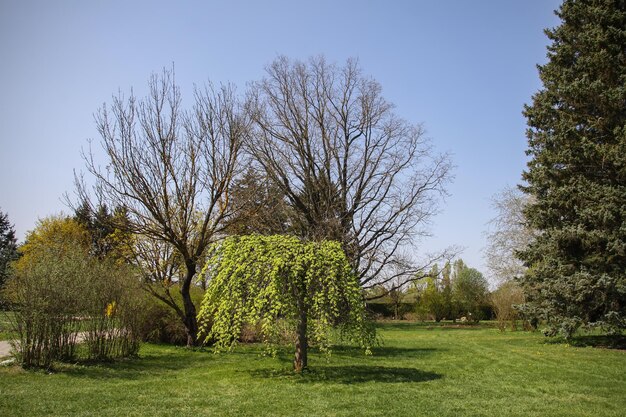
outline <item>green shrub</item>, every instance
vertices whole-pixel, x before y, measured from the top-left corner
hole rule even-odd
[[[137,303],[138,279],[130,267],[111,260],[102,260],[89,255],[88,235],[82,226],[69,218],[53,217],[41,221],[37,228],[27,236],[26,242],[20,249],[22,257],[14,264],[14,275],[8,283],[6,294],[14,309],[13,326],[18,339],[14,344],[14,353],[22,366],[50,368],[55,360],[73,361],[78,358],[76,346],[83,338],[87,346],[85,359],[108,359],[136,354],[139,347],[138,317],[142,307]]]
[[[141,338],[145,341],[161,343],[167,343],[179,345],[186,345],[187,341],[187,336],[186,329],[178,313],[170,306],[153,295],[149,293],[143,296],[145,304],[144,312],[140,326],[140,332]],[[173,302],[181,309],[183,308],[182,297],[176,286],[170,288],[171,299],[163,289],[153,286],[150,291],[162,297],[168,298]],[[192,287],[190,291],[194,305],[200,305],[204,295],[204,291],[198,287]]]

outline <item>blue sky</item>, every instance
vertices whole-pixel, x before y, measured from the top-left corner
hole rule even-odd
[[[83,167],[80,151],[89,138],[98,139],[92,114],[118,90],[143,93],[150,74],[174,63],[178,82],[185,93],[209,79],[215,82],[234,82],[243,92],[246,82],[263,77],[263,67],[279,55],[303,59],[320,53],[339,64],[349,57],[357,57],[365,72],[381,82],[385,97],[397,105],[397,113],[410,121],[423,123],[437,151],[451,152],[456,166],[454,182],[447,188],[450,194],[432,225],[433,237],[420,245],[422,251],[433,251],[453,244],[465,247],[462,256],[470,266],[483,268],[484,231],[491,216],[490,197],[504,187],[518,184],[526,161],[525,121],[520,111],[540,87],[535,64],[545,63],[547,39],[542,30],[559,24],[552,11],[561,3],[555,0],[399,1],[201,1],[23,1],[0,0],[0,210],[9,214],[21,239],[41,217],[67,210],[60,198],[73,188],[73,171]]]

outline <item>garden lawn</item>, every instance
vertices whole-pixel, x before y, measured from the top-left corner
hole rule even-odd
[[[12,328],[11,321],[13,312],[11,312],[0,310],[0,341],[5,340],[9,340],[15,338],[16,334],[12,332]]]
[[[346,347],[336,349],[328,362],[324,355],[314,354],[310,357],[311,372],[301,376],[290,373],[291,353],[286,352],[274,358],[261,356],[262,348],[253,346],[238,347],[234,353],[217,355],[207,351],[195,351],[164,345],[143,345],[140,358],[99,365],[59,365],[54,373],[24,371],[15,367],[0,368],[0,416],[85,416],[89,415],[174,416],[499,416],[626,416],[626,351],[550,344],[538,333],[501,333],[492,328],[446,328],[407,323],[387,323],[378,326],[385,345],[375,349],[373,356],[365,357],[359,349]]]

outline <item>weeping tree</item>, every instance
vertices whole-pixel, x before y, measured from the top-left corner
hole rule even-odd
[[[195,345],[198,332],[197,311],[190,294],[190,289],[206,249],[222,231],[229,218],[237,209],[229,200],[229,190],[239,168],[239,156],[241,145],[248,132],[248,124],[230,87],[214,88],[210,85],[195,90],[193,107],[188,110],[182,108],[181,95],[172,70],[164,70],[161,75],[155,75],[150,79],[148,96],[144,98],[115,96],[111,105],[102,107],[95,117],[106,162],[106,169],[101,169],[91,151],[86,157],[87,168],[95,180],[95,193],[88,193],[82,181],[77,181],[81,202],[94,200],[109,207],[123,207],[126,215],[124,229],[141,237],[137,240],[152,242],[150,249],[157,248],[156,252],[138,248],[141,255],[158,253],[159,259],[139,259],[140,265],[175,259],[181,271],[180,278],[175,277],[183,300],[183,307],[175,309],[185,326],[188,334],[188,345]],[[147,276],[154,276],[154,269],[148,269]]]
[[[252,235],[227,238],[216,247],[203,272],[212,276],[199,313],[201,329],[207,331],[206,341],[215,340],[217,349],[233,347],[246,323],[257,325],[265,342],[273,340],[280,328],[280,323],[285,321],[294,328],[296,333],[294,371],[300,372],[308,367],[308,348],[311,341],[323,351],[328,351],[332,339],[331,332],[334,327],[340,326],[343,334],[362,345],[368,351],[374,335],[365,321],[365,307],[358,280],[338,241],[303,242],[297,237],[282,235],[265,236]]]
[[[449,179],[451,166],[448,156],[435,153],[421,126],[410,123],[394,114],[394,105],[384,98],[380,84],[364,74],[356,61],[350,60],[342,66],[331,65],[321,57],[302,62],[280,57],[266,68],[266,77],[252,86],[249,93],[248,107],[254,130],[254,139],[247,147],[266,177],[281,190],[293,214],[292,233],[306,239],[324,239],[340,241],[357,274],[362,287],[368,289],[383,283],[389,292],[402,288],[406,282],[426,275],[432,264],[450,255],[439,253],[419,262],[406,255],[417,252],[415,245],[421,237],[428,235],[428,224]]]

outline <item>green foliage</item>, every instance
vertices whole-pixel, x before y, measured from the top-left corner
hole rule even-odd
[[[399,303],[395,304],[389,302],[376,300],[378,301],[367,302],[366,307],[368,313],[375,319],[404,319],[410,315],[415,309],[415,303],[413,302],[400,301]]]
[[[447,315],[450,309],[450,306],[446,304],[443,293],[440,289],[437,283],[437,275],[425,278],[425,288],[421,295],[419,304],[431,315],[434,320],[438,322],[447,317]]]
[[[128,231],[130,228],[130,222],[126,211],[120,207],[110,211],[106,205],[100,205],[94,210],[86,200],[75,210],[74,218],[80,225],[86,229],[89,234],[91,240],[90,253],[94,256],[101,258],[107,257],[121,259],[119,260],[129,259],[132,255],[130,247],[133,241],[133,235]]]
[[[113,259],[99,259],[89,255],[89,233],[73,219],[61,217],[51,217],[41,221],[35,230],[29,233],[20,250],[22,256],[15,264],[15,274],[8,283],[6,294],[14,310],[14,327],[18,337],[15,350],[21,364],[25,367],[39,367],[50,368],[54,360],[74,360],[78,357],[77,346],[79,339],[84,340],[87,347],[84,357],[88,359],[104,359],[134,355],[139,349],[138,326],[141,308],[138,302],[138,281],[129,267],[120,264]]]
[[[626,107],[626,2],[622,0],[565,0],[557,14],[562,20],[561,26],[545,31],[552,43],[548,48],[549,62],[538,69],[544,88],[534,95],[532,105],[524,107],[528,125],[528,154],[531,158],[523,178],[528,184],[522,189],[534,198],[524,211],[530,227],[538,231],[537,239],[520,255],[529,268],[522,281],[527,298],[524,313],[548,322],[547,334],[570,336],[580,325],[601,326],[609,331],[617,332],[626,327]]]
[[[332,328],[340,324],[346,335],[359,342],[363,348],[369,349],[372,338],[368,331],[365,315],[364,303],[358,281],[338,242],[331,241],[313,242],[303,242],[295,237],[280,235],[268,236],[252,235],[228,238],[216,245],[214,255],[209,259],[202,273],[211,275],[211,279],[199,313],[202,330],[207,331],[206,341],[215,340],[217,349],[230,348],[237,341],[245,324],[259,325],[264,341],[270,343],[276,338],[282,319],[300,329],[304,320],[306,337],[323,350],[328,350],[332,339]]]
[[[0,212],[0,288],[4,285],[9,275],[9,265],[12,261],[16,260],[18,256],[17,249],[17,241],[15,235],[15,231],[13,227],[10,223],[7,214]],[[0,297],[0,308],[3,304],[2,300]]]
[[[490,294],[490,298],[498,324],[498,328],[502,331],[504,331],[508,325],[511,330],[516,330],[517,326],[517,320],[519,317],[519,312],[516,307],[524,302],[524,295],[522,290],[516,281],[505,281],[494,291]]]
[[[461,265],[453,282],[453,297],[460,311],[468,320],[476,322],[485,318],[485,307],[488,302],[488,282],[478,270]]]
[[[187,342],[187,332],[183,323],[179,315],[172,307],[156,297],[151,292],[143,295],[145,296],[144,304],[145,308],[142,318],[140,334],[141,333],[142,340],[151,342],[168,343],[178,345],[185,345]],[[205,293],[200,287],[192,286],[190,289],[191,298],[194,305],[200,305]],[[183,301],[180,292],[176,290],[177,285],[174,285],[169,292],[172,296],[171,301],[175,303],[181,311],[183,307]],[[153,286],[153,291],[165,298],[169,299],[162,288],[156,284],[144,284]]]

